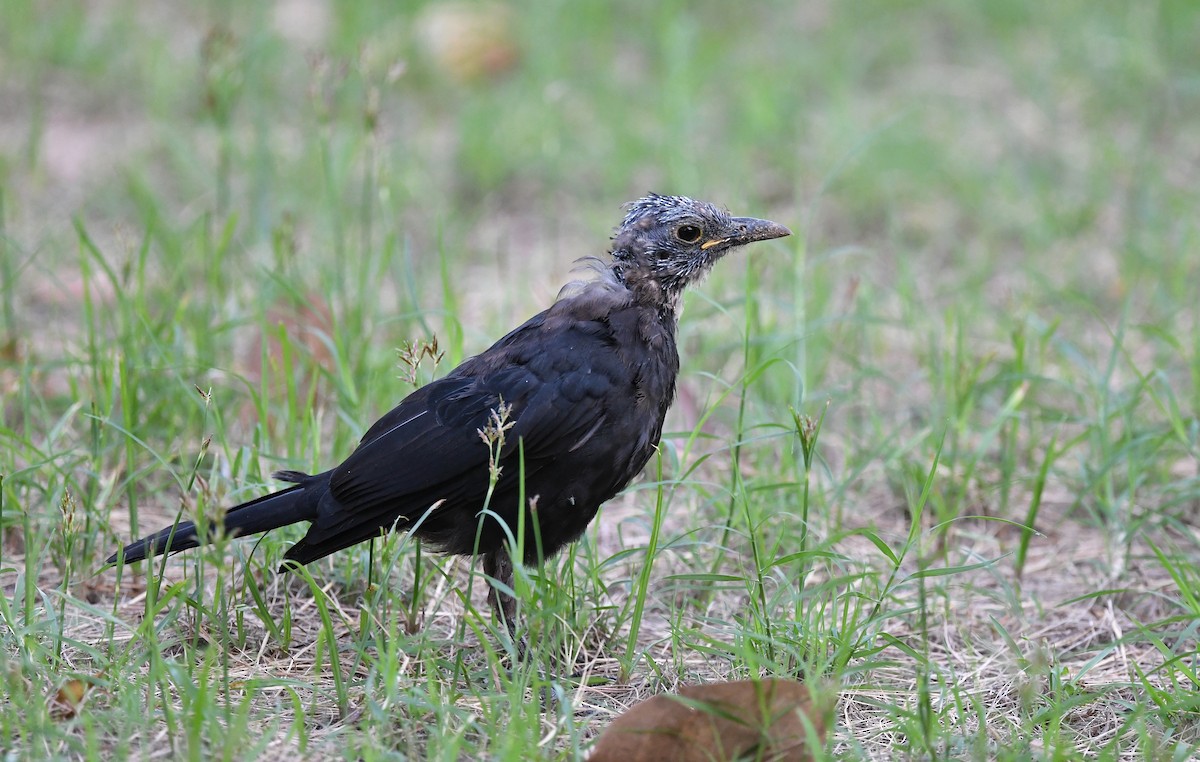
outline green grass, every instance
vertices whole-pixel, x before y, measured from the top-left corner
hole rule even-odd
[[[421,6],[357,3],[6,3],[0,17],[0,445],[0,748],[17,758],[250,758],[581,759],[596,733],[630,703],[679,685],[764,674],[799,677],[836,706],[825,755],[840,759],[1190,759],[1200,752],[1200,309],[1200,11],[1193,2],[783,3],[532,3],[513,14],[520,63],[504,76],[463,85],[438,66],[422,47]],[[273,573],[299,528],[98,574],[102,559],[122,541],[183,517],[206,519],[269,488],[276,468],[321,469],[345,457],[366,427],[412,388],[452,367],[552,301],[576,257],[601,253],[623,203],[650,190],[685,193],[789,224],[797,235],[731,257],[688,299],[681,329],[681,391],[659,457],[570,550],[514,581],[533,654],[518,664],[486,607],[481,569],[430,554],[403,535],[341,553],[292,576]],[[78,711],[64,712],[50,699],[81,681],[89,687]]]

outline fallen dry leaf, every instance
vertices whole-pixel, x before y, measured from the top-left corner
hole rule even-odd
[[[519,62],[520,55],[513,27],[513,11],[509,6],[498,2],[470,3],[451,2],[429,5],[422,14],[417,26],[421,40],[430,57],[439,69],[461,84],[497,78],[512,69]]]
[[[51,701],[50,713],[53,718],[61,720],[74,718],[90,687],[89,683],[77,678],[73,678],[68,680],[60,687]]]
[[[263,368],[264,353],[260,343],[252,343],[241,354],[238,369],[251,385],[258,387],[264,374],[268,377],[267,396],[271,399],[282,399],[287,395],[289,384],[287,376],[294,374],[295,391],[301,401],[313,399],[319,402],[323,397],[317,365],[331,371],[335,364],[326,338],[333,335],[333,313],[327,302],[318,293],[308,293],[299,298],[279,299],[268,308],[265,317],[267,331],[264,335],[266,346],[265,358],[270,367]],[[247,401],[241,411],[242,421],[250,425],[256,421],[257,411],[252,402]],[[282,330],[290,344],[291,362],[285,366],[284,360],[288,355],[279,334]],[[307,354],[309,358],[296,358],[299,353]],[[310,369],[300,371],[296,367]]]
[[[765,762],[810,762],[809,729],[816,732],[815,746],[823,744],[825,733],[821,715],[815,708],[809,691],[799,682],[780,679],[765,679],[692,686],[681,689],[678,695],[660,695],[639,703],[617,718],[603,733],[588,760],[592,762],[710,762],[748,757]]]

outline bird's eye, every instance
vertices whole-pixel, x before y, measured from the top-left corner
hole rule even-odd
[[[691,244],[696,242],[702,237],[702,229],[696,225],[686,224],[679,227],[675,230],[676,238],[685,243]]]

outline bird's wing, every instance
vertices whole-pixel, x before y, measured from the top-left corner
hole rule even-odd
[[[372,514],[394,504],[401,514],[408,500],[452,482],[475,469],[483,470],[487,464],[488,450],[478,432],[485,426],[492,411],[500,406],[500,396],[471,377],[452,377],[436,381],[417,391],[387,415],[388,425],[373,427],[358,448],[331,473],[330,494],[335,502],[329,507],[350,514]]]
[[[524,449],[526,477],[553,459],[555,453],[576,449],[602,429],[609,410],[603,402],[622,376],[615,367],[620,361],[595,332],[579,326],[555,335],[555,341],[543,342],[535,330],[514,340],[511,334],[490,351],[461,366],[449,376],[420,389],[374,425],[356,451],[331,473],[330,493],[338,514],[378,515],[384,513],[404,515],[425,510],[436,499],[451,502],[481,499],[487,484],[490,450],[480,434],[502,404],[511,406],[500,463],[507,476],[514,477],[519,465],[518,441]],[[348,515],[328,516],[317,523],[329,526],[353,520]]]

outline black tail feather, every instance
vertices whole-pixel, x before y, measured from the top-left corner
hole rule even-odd
[[[242,536],[260,533],[314,518],[321,489],[310,482],[267,495],[229,509],[224,517],[223,530],[227,536]],[[193,521],[183,521],[127,545],[121,553],[115,553],[106,560],[106,565],[122,561],[127,564],[155,555],[176,552],[197,547],[211,541],[211,537],[202,539]]]

